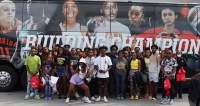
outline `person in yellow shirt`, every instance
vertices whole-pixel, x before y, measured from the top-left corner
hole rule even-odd
[[[139,86],[138,88],[139,84],[139,76],[141,68],[141,65],[140,60],[136,59],[137,56],[135,52],[133,53],[132,54],[132,58],[130,62],[130,70],[129,74],[130,84],[130,92],[131,96],[130,100],[134,100],[132,99],[138,100],[139,92],[140,92],[139,90]]]
[[[26,100],[30,98],[30,92],[32,88],[31,89],[30,83],[30,79],[34,76],[39,76],[39,70],[41,66],[41,62],[40,57],[36,55],[36,48],[31,48],[31,52],[30,50],[31,55],[26,58],[24,65],[26,65],[27,75],[27,91],[26,95],[24,99]],[[40,99],[39,95],[38,94],[38,89],[34,89],[35,93],[35,99]]]

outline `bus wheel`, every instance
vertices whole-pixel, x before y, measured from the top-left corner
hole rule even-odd
[[[27,71],[25,70],[24,69],[21,75],[21,82],[23,89],[25,89],[26,91],[27,85]]]
[[[13,68],[10,67],[6,65],[0,65],[0,91],[10,91],[14,89],[17,83],[18,77],[18,76]]]

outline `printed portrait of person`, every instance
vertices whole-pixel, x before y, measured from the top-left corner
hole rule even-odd
[[[73,1],[75,0],[65,0],[65,1],[62,6],[62,14],[64,15],[64,19],[59,25],[61,29],[62,33],[62,40],[63,44],[64,44],[68,43],[66,41],[66,36],[86,36],[87,28],[87,26],[84,26],[79,23],[78,24],[77,16],[79,12],[79,10],[78,5]],[[70,42],[69,43],[70,45]]]
[[[16,13],[16,7],[14,2],[13,4],[13,1],[8,0],[4,0],[0,2],[0,52],[1,50],[0,54],[1,56],[5,56],[10,62],[13,62],[15,56],[17,51],[17,45],[18,40],[16,32],[18,26],[22,24],[22,22],[18,19],[15,17]]]
[[[49,8],[48,7],[48,0],[43,0],[39,1],[35,0],[27,0],[27,10],[23,10],[28,13],[28,21],[27,19],[24,23],[23,21],[22,30],[21,28],[19,34],[19,38],[21,45],[21,49],[23,52],[23,46],[24,48],[27,42],[26,41],[28,35],[37,35],[35,36],[42,35],[61,35],[61,30],[58,24],[55,23],[55,22],[45,15],[45,9]],[[27,54],[26,55],[22,53],[21,56],[26,58]],[[42,39],[40,43],[41,43],[42,46],[44,42],[42,41],[45,39]],[[36,39],[35,44],[39,43]],[[26,17],[25,15],[24,17]]]
[[[111,42],[112,38],[117,37],[121,37],[119,38],[126,37],[130,36],[130,33],[129,28],[116,20],[118,12],[118,8],[119,9],[116,2],[112,1],[105,1],[101,3],[101,7],[100,11],[102,15],[103,16],[96,16],[90,20],[89,20],[87,24],[88,26],[88,36],[103,37],[107,38],[106,39],[106,41],[101,45],[107,45],[105,46],[110,47],[112,45]],[[116,42],[114,42],[120,49],[121,47],[121,45]]]
[[[188,39],[190,42],[190,39],[194,39],[194,40],[198,39],[198,38],[191,29],[191,27],[187,21],[185,20],[180,12],[180,8],[178,7],[174,7],[168,6],[170,7],[159,6],[161,7],[156,7],[155,10],[157,11],[156,14],[156,21],[159,23],[156,23],[157,27],[150,29],[146,31],[142,34],[138,35],[138,37],[153,38],[154,40],[158,38],[166,39]],[[153,34],[147,34],[148,31],[155,31],[155,33]],[[185,47],[185,45],[182,45],[181,50],[185,50]],[[162,41],[161,44],[160,43],[159,47],[162,47]],[[187,45],[189,47],[186,49],[189,49],[190,45],[191,44]],[[165,44],[168,45],[168,43]]]
[[[188,13],[187,18],[188,21],[192,27],[197,33],[200,38],[200,4],[199,6],[195,6],[190,9]]]
[[[145,7],[141,5],[137,5],[133,4],[134,5],[131,5],[128,12],[128,16],[130,23],[129,28],[132,36],[134,36],[142,33],[148,29],[149,29],[153,26],[152,23],[153,25],[152,21],[152,17],[145,17]],[[150,33],[154,33],[152,32],[147,32]],[[154,8],[153,6],[150,7]]]

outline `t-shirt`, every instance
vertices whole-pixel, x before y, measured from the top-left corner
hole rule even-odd
[[[98,56],[95,61],[95,65],[97,66],[99,70],[104,70],[108,69],[108,67],[112,65],[112,63],[110,57],[106,56],[104,57]],[[97,77],[100,78],[108,78],[109,77],[109,73],[108,72],[104,73],[100,73],[98,70]]]
[[[172,58],[168,59],[169,58],[166,58],[162,60],[162,64],[160,65],[164,66],[164,71],[168,72],[172,72],[172,71],[174,67],[174,66],[178,66],[176,59]]]
[[[62,66],[66,67],[67,61],[67,57],[65,56],[56,56],[54,59],[54,63],[56,63],[56,66]]]
[[[146,66],[146,68],[148,68],[150,64],[150,59],[148,58],[144,58]]]
[[[54,63],[50,62],[48,65],[44,60],[42,64],[42,65],[44,68],[46,72],[49,76],[51,76],[52,70],[54,67],[55,69]]]
[[[69,56],[68,59],[68,63],[67,61],[69,71],[68,69],[68,71],[70,76],[72,76],[71,69],[70,68],[70,64],[73,63],[73,67],[72,65],[74,71],[78,66],[79,58],[80,57],[75,57]]]
[[[101,44],[99,45],[107,45],[105,46],[110,47],[112,44],[113,46],[112,42],[112,38],[118,37],[123,38],[121,37],[126,38],[130,36],[131,36],[130,32],[128,27],[116,21],[113,22],[106,20],[105,23],[100,23],[100,26],[95,29],[96,34],[95,35],[96,38],[101,37],[105,38],[105,41],[101,41]],[[117,43],[119,42],[115,42],[119,49],[123,47],[121,47],[121,42]],[[91,20],[89,20],[88,25],[90,24]]]
[[[15,56],[17,53],[19,48],[17,47],[18,43],[17,35],[15,34],[17,34],[16,31],[19,24],[20,24],[18,19],[16,18],[15,17],[15,21],[14,25],[15,24],[11,30],[4,30],[3,26],[0,25],[0,48],[1,46],[0,51],[1,49],[0,56],[2,56],[2,57],[7,59],[11,62],[17,61],[18,64],[20,60],[21,59],[17,60],[16,60],[17,58]]]
[[[154,55],[153,53],[150,57],[149,71],[150,72],[154,72],[159,73],[160,71],[160,55],[156,53]]]
[[[121,59],[118,58],[116,59],[115,60],[113,63],[114,68],[116,76],[117,75],[126,75],[126,71],[128,66],[128,62],[125,58]]]
[[[41,61],[39,56],[35,55],[36,56],[28,56],[25,61],[24,65],[28,66],[30,71],[34,73],[37,71],[38,71],[38,66],[41,65]],[[27,72],[27,76],[32,76],[28,71]],[[39,72],[36,74],[39,75]]]
[[[85,59],[87,67],[93,67],[94,69],[95,57],[93,57],[89,58],[91,57],[86,57]],[[95,74],[96,76],[97,70],[93,69],[95,70],[92,70],[91,74],[94,78]]]

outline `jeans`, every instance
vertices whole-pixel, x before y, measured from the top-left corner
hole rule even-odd
[[[124,87],[126,76],[127,75],[115,75],[116,81],[116,85],[117,95],[124,95]]]
[[[46,96],[50,96],[51,94],[51,86],[49,84],[49,80],[47,76],[44,76],[44,78],[46,82],[45,90],[45,94]]]
[[[30,95],[30,92],[33,91],[35,92],[35,95],[38,95],[38,89],[33,89],[30,85],[30,79],[33,77],[31,76],[27,76],[27,90],[26,95]]]
[[[131,75],[129,75],[130,79],[130,94],[133,95],[139,95],[140,92],[139,87],[140,86],[139,79],[139,72],[131,72],[131,70],[129,74]]]

